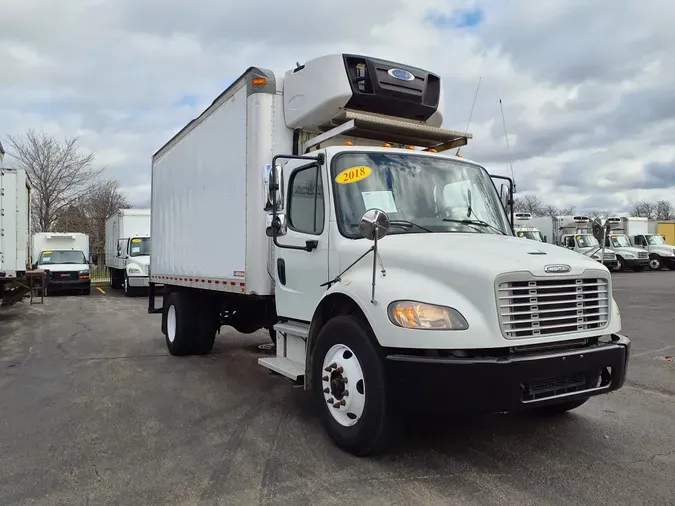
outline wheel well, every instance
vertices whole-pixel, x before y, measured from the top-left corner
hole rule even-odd
[[[365,315],[356,302],[348,296],[340,293],[336,293],[328,296],[321,301],[315,312],[310,326],[306,349],[305,374],[305,390],[310,389],[310,383],[308,379],[310,376],[312,356],[315,343],[320,331],[329,320],[335,317],[343,315],[352,315],[359,319],[370,328],[370,325]],[[375,339],[374,345],[379,348],[379,344]]]

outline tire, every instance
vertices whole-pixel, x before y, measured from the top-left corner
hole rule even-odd
[[[127,297],[132,297],[135,293],[133,287],[129,286],[127,274],[125,272],[124,277],[124,284],[123,282],[124,295]]]
[[[619,256],[617,256],[617,262],[616,264],[612,269],[613,272],[623,272],[625,269],[625,263],[623,258]]]
[[[178,356],[185,356],[191,354],[193,350],[193,336],[194,338],[193,328],[195,321],[193,317],[192,304],[187,294],[179,292],[175,292],[170,294],[167,300],[166,313],[166,330],[165,339],[167,347],[171,355]]]
[[[374,344],[372,333],[365,323],[352,316],[338,316],[326,323],[319,333],[312,357],[311,376],[311,387],[323,427],[339,448],[358,456],[372,455],[386,451],[393,432],[394,422],[383,357]],[[336,398],[344,402],[339,409],[334,407]],[[333,363],[337,366],[329,373],[324,370]],[[347,396],[342,394],[341,388],[348,390]],[[341,384],[340,378],[349,380],[345,384]],[[329,383],[325,378],[333,378]]]
[[[584,404],[588,401],[588,398],[574,401],[569,401],[557,404],[550,405],[535,409],[535,411],[538,415],[545,416],[554,416],[562,414],[566,412],[577,408]]]
[[[656,270],[654,271],[662,270],[663,266],[663,263],[661,259],[658,255],[652,255],[650,258],[649,266],[651,270]]]

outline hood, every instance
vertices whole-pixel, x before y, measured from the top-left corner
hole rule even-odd
[[[675,255],[675,246],[671,245],[650,245],[648,251],[651,253],[656,253],[661,255],[670,256]]]
[[[577,252],[551,244],[534,241],[526,241],[517,237],[492,234],[464,233],[446,233],[424,234],[409,233],[388,235],[378,242],[379,253],[386,269],[390,262],[400,263],[402,268],[413,270],[443,270],[447,268],[456,273],[467,272],[479,272],[492,278],[504,272],[523,271],[545,274],[544,266],[558,264],[570,265],[570,273],[581,272],[586,268],[593,269],[603,268],[594,260]],[[364,240],[346,241],[340,260],[340,268],[344,269],[369,247],[372,243]]]
[[[645,250],[643,249],[630,246],[623,246],[619,247],[613,247],[614,250],[618,252],[625,253],[629,253],[637,257],[641,254],[645,254]]]

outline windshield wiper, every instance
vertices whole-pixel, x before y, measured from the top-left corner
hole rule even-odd
[[[443,218],[443,221],[448,222],[459,223],[467,225],[477,225],[489,228],[497,232],[502,235],[507,235],[504,231],[484,221],[480,220],[475,220],[465,219],[461,220],[448,218]]]
[[[392,220],[390,221],[390,225],[403,227],[416,227],[424,231],[428,232],[433,233],[433,231],[427,228],[407,220],[403,220],[397,219],[399,220]]]

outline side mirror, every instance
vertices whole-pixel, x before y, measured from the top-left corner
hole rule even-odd
[[[547,242],[547,237],[545,234],[543,237],[544,242]]]
[[[32,265],[32,269],[35,270],[37,269],[38,265],[37,263],[33,263]]]
[[[390,220],[387,214],[383,211],[379,209],[374,208],[366,211],[362,216],[360,222],[360,230],[364,238],[372,241],[382,239],[388,232],[390,228]]]
[[[277,210],[283,210],[284,206],[284,186],[283,171],[281,165],[276,165],[274,174],[273,174],[272,164],[266,164],[263,171],[263,199],[265,202],[264,211],[272,211],[272,203],[276,198]],[[272,181],[274,175],[275,182]]]
[[[273,222],[273,215],[267,215],[266,220],[266,237],[273,237],[275,234],[275,229],[277,237],[285,235],[287,232],[287,220],[285,214],[281,213],[282,214],[277,214],[276,218]]]
[[[511,198],[510,189],[509,185],[505,184],[501,184],[500,191],[500,199],[505,210],[509,208],[511,204]]]

